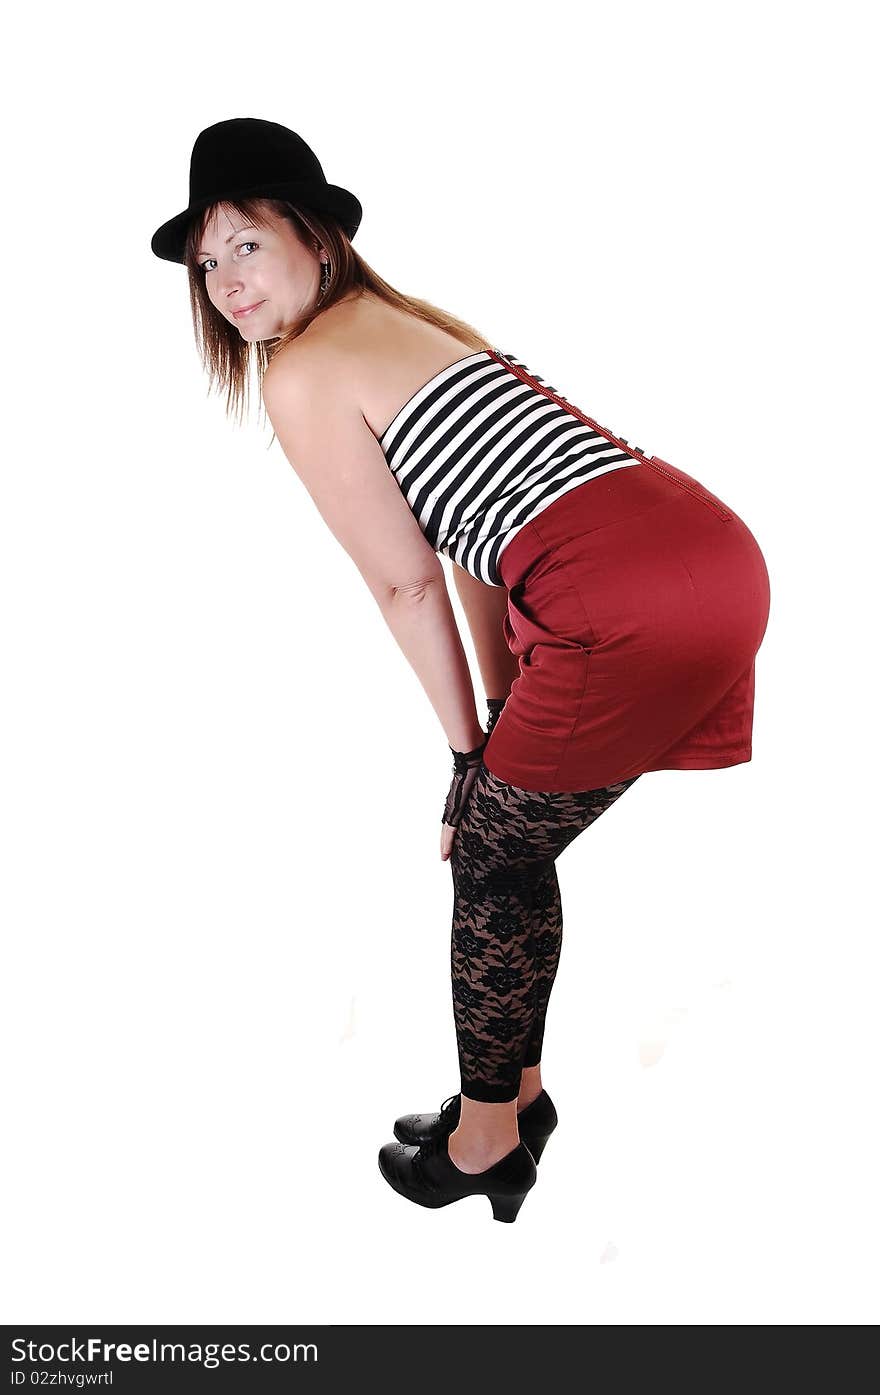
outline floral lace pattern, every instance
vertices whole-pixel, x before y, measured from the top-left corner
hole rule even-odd
[[[505,1102],[517,1098],[522,1067],[540,1062],[547,1007],[558,965],[562,938],[562,909],[555,863],[561,852],[621,796],[640,776],[584,792],[533,792],[505,783],[482,764],[462,814],[450,858],[454,889],[452,936],[452,994],[463,1095],[487,1102]]]

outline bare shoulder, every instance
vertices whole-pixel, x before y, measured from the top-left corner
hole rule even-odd
[[[319,392],[323,399],[332,396],[336,401],[345,402],[347,387],[352,390],[353,382],[351,371],[353,356],[353,349],[337,338],[309,338],[304,336],[287,345],[269,363],[263,375],[261,389],[265,407],[271,412],[273,406],[282,405],[285,400],[306,400]],[[348,400],[354,400],[355,392],[349,389]]]
[[[314,320],[304,332],[277,351],[270,360],[264,372],[261,384],[265,403],[267,394],[277,400],[279,395],[294,391],[307,393],[319,387],[344,399],[347,387],[353,387],[356,377],[355,369],[362,355],[360,326],[370,311],[369,301],[373,298],[360,295],[339,302]]]
[[[321,405],[322,409],[358,409],[377,440],[400,408],[425,381],[445,367],[473,350],[450,333],[387,305],[374,296],[366,295],[337,305],[273,357],[263,376],[263,401],[271,416],[274,407],[293,409],[294,403]]]

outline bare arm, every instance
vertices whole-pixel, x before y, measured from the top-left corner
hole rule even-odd
[[[386,624],[418,677],[454,751],[473,750],[483,735],[476,708],[471,675],[440,562],[421,530],[387,464],[386,459],[333,362],[294,356],[289,351],[271,363],[263,379],[263,399],[280,445],[334,536],[352,559],[376,601]]]
[[[506,698],[519,671],[517,657],[510,651],[502,629],[502,623],[508,607],[508,593],[506,588],[487,585],[457,564],[453,564],[453,576],[472,637],[487,699]]]

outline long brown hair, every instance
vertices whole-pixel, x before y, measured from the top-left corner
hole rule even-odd
[[[474,327],[428,302],[399,292],[375,272],[353,247],[346,233],[334,218],[298,207],[283,199],[245,198],[236,200],[227,199],[206,209],[201,218],[193,219],[188,232],[185,253],[195,338],[204,366],[209,376],[209,388],[226,389],[226,414],[241,417],[250,400],[253,364],[259,386],[270,359],[286,344],[299,336],[315,318],[351,293],[361,294],[368,290],[393,307],[447,331],[476,351],[493,347]],[[246,342],[210,301],[197,254],[204,230],[215,209],[223,207],[233,210],[243,221],[256,227],[267,227],[266,209],[290,221],[302,242],[326,249],[329,257],[330,284],[326,293],[317,306],[294,325],[285,335],[271,342]]]

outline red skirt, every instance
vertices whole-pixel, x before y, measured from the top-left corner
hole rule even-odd
[[[763,554],[745,523],[725,504],[691,476],[655,457],[583,482],[554,502],[515,535],[501,555],[500,573],[509,594],[503,632],[511,652],[519,657],[519,674],[483,754],[486,767],[500,779],[526,790],[551,792],[591,790],[652,770],[722,768],[751,760],[756,656],[767,626],[771,593]]]

